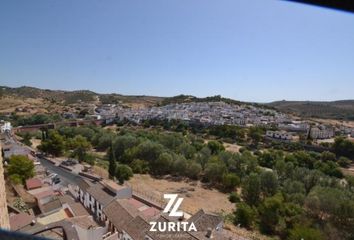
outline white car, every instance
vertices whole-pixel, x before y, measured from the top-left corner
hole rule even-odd
[[[57,177],[59,175],[55,173],[51,173],[48,177],[48,178],[52,179]]]

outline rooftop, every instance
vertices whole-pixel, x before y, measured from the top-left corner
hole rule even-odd
[[[26,181],[26,188],[29,190],[38,188],[42,187],[42,183],[40,179],[36,178],[32,178],[27,180]]]
[[[26,226],[31,224],[34,219],[34,216],[32,216],[26,213],[20,213],[18,214],[10,215],[9,219],[10,221],[10,227],[11,231],[16,231]]]

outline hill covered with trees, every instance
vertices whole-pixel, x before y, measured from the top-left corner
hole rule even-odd
[[[354,100],[343,100],[339,101],[326,102],[306,101],[279,101],[270,103],[267,105],[273,107],[276,109],[283,112],[295,114],[302,117],[326,118],[330,119],[347,120],[354,120]]]

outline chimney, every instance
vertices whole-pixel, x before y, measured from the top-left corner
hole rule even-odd
[[[210,239],[213,238],[212,233],[213,232],[211,228],[209,228],[207,229],[206,238]]]

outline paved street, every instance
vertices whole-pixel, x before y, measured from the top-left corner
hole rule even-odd
[[[67,184],[76,184],[76,179],[78,176],[78,175],[65,170],[53,164],[47,160],[43,158],[39,158],[40,161],[42,165],[50,171],[54,173],[58,174],[58,175],[62,181],[62,183],[60,184],[67,186]]]
[[[66,186],[69,184],[76,184],[76,177],[78,177],[78,175],[74,173],[67,171],[59,167],[54,165],[44,158],[38,158],[42,165],[50,171],[54,173],[58,174],[58,175],[62,181],[61,181],[60,185]],[[19,148],[25,148],[21,144],[15,141],[13,137],[9,134],[7,134],[6,137],[5,141],[9,142]]]

